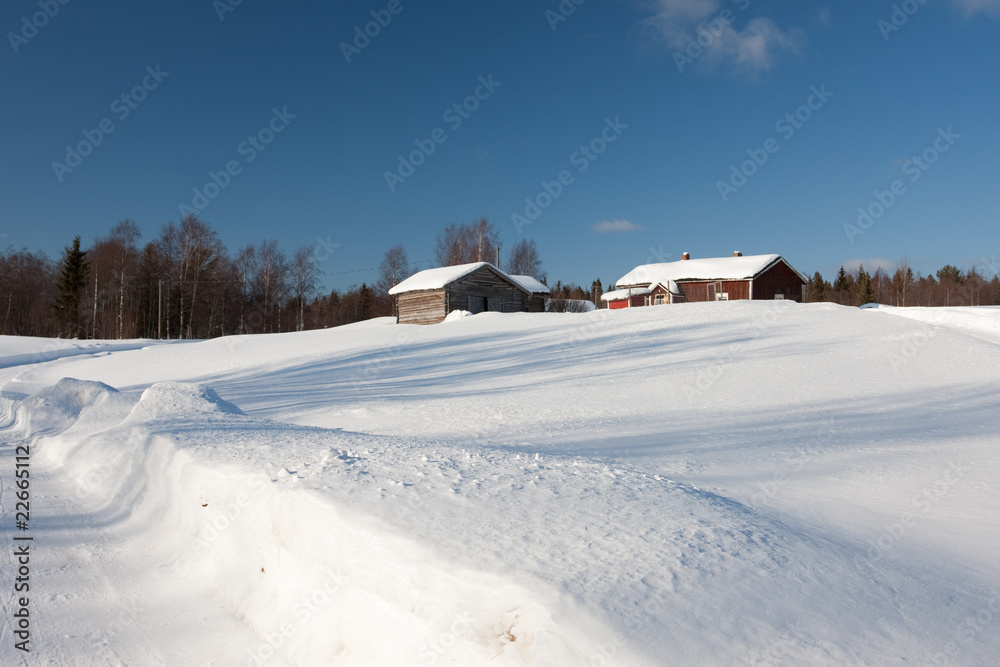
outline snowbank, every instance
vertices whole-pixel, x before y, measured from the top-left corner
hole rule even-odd
[[[974,620],[1000,617],[995,581],[1000,567],[1000,465],[995,454],[1000,422],[1000,347],[961,330],[829,304],[735,302],[585,313],[573,317],[480,315],[449,327],[399,327],[390,318],[322,331],[227,339],[69,357],[3,369],[3,395],[18,411],[2,442],[32,441],[41,501],[31,514],[47,547],[39,552],[40,643],[50,664],[160,664],[566,664],[871,664],[992,664],[1000,649],[996,623]]]
[[[76,485],[78,498],[93,515],[116,514],[117,532],[125,534],[146,554],[147,564],[180,591],[208,591],[261,639],[230,664],[262,665],[280,657],[281,664],[418,665],[587,664],[593,654],[624,660],[619,664],[642,664],[626,657],[624,643],[611,641],[602,649],[593,637],[617,637],[542,582],[523,577],[509,578],[448,563],[426,546],[398,534],[382,520],[347,509],[319,489],[296,483],[304,476],[287,466],[291,455],[322,452],[326,466],[349,471],[364,455],[330,447],[338,438],[332,433],[249,418],[206,386],[173,382],[154,384],[136,401],[101,383],[66,379],[26,400],[20,408],[20,436],[33,438],[42,459],[61,468]],[[294,445],[293,451],[272,448],[279,443]]]
[[[1000,306],[935,307],[896,307],[879,304],[870,304],[865,309],[907,318],[935,326],[950,328],[976,334],[1000,342]]]
[[[454,310],[447,315],[443,321],[444,322],[451,322],[463,319],[472,316],[472,314],[470,311],[462,310]]]

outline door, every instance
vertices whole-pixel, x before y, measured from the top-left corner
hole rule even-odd
[[[487,305],[486,298],[481,296],[468,296],[468,311],[473,314],[477,314],[483,312],[487,309]]]

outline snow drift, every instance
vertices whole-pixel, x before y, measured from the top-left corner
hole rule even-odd
[[[39,455],[66,471],[86,509],[147,546],[149,563],[175,587],[209,591],[260,637],[239,663],[340,664],[586,664],[592,653],[603,649],[590,639],[606,634],[613,639],[603,647],[609,657],[625,658],[623,644],[541,582],[521,577],[510,579],[449,564],[422,545],[395,533],[377,519],[350,512],[321,492],[287,483],[295,473],[281,467],[274,478],[254,470],[277,468],[285,456],[279,451],[270,456],[272,430],[301,443],[337,439],[331,434],[304,427],[286,427],[246,416],[206,386],[173,382],[156,383],[131,402],[106,384],[66,378],[26,400],[20,408],[21,437],[32,438]],[[357,458],[338,450],[331,465],[351,467]],[[240,464],[249,457],[256,466]]]
[[[0,370],[3,395],[18,417],[7,422],[3,442],[32,442],[40,494],[37,524],[48,545],[39,555],[40,645],[55,664],[178,664],[610,664],[989,664],[1000,650],[999,556],[996,432],[1000,432],[1000,347],[962,317],[935,324],[827,304],[733,302],[573,314],[479,315],[432,327],[408,327],[383,319],[333,330],[82,353]],[[996,308],[966,314],[991,319]]]

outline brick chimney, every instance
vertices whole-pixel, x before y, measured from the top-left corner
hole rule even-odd
[[[691,258],[690,254],[689,252],[685,252],[683,253],[682,254],[682,260],[690,260]]]
[[[738,251],[734,251],[732,254],[733,257],[743,257],[742,252],[737,250]]]

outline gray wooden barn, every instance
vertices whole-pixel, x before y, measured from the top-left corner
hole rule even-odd
[[[546,306],[546,302],[550,296],[550,289],[543,283],[531,276],[521,275],[510,275],[509,277],[531,293],[531,297],[527,303],[527,312],[545,312]]]
[[[416,273],[389,290],[389,294],[395,297],[397,310],[397,323],[422,324],[433,324],[443,321],[450,312],[462,310],[475,314],[482,312],[499,312],[510,313],[527,311],[534,295],[518,282],[489,263],[475,263],[431,269]]]

